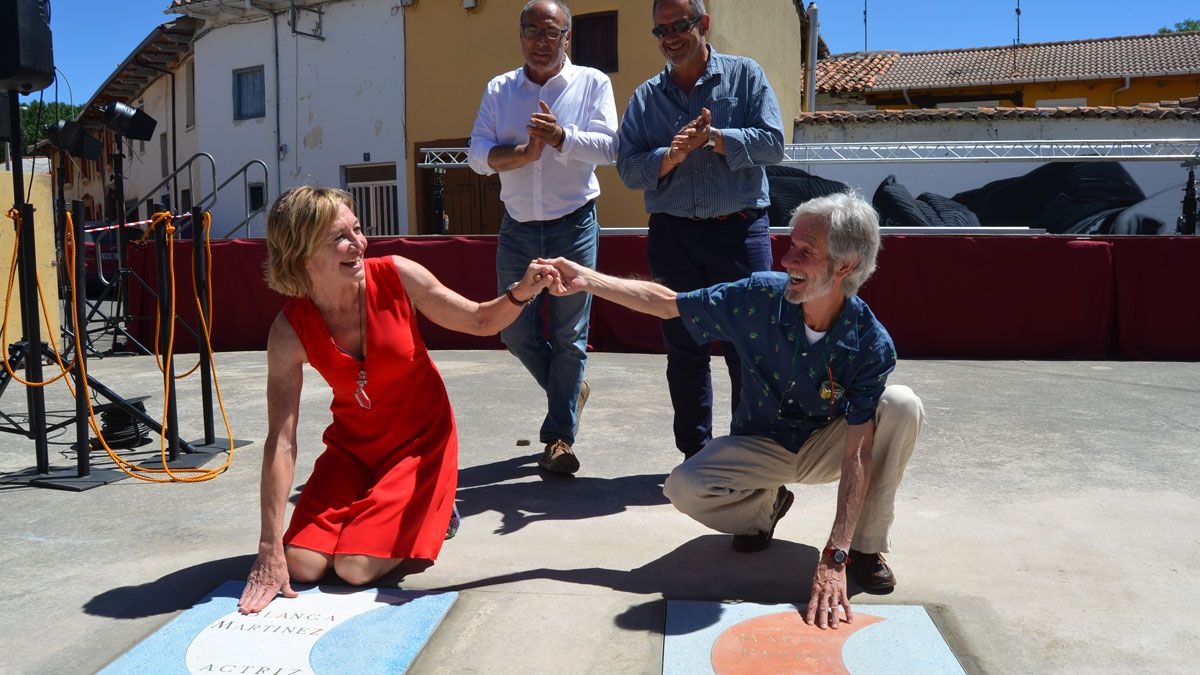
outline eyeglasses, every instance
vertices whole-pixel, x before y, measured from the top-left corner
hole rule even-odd
[[[656,25],[651,29],[651,33],[657,38],[661,39],[673,33],[683,33],[688,31],[700,22],[703,17],[698,17],[694,19],[683,19],[667,24],[660,24]]]
[[[563,37],[569,30],[554,28],[544,29],[540,29],[530,24],[521,24],[521,34],[523,38],[530,40],[536,40],[540,38],[544,38],[551,42],[557,41]]]

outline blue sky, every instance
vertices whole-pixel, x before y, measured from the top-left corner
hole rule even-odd
[[[170,0],[51,0],[55,63],[70,84],[75,104],[84,104],[109,75],[155,26],[174,17],[163,13]],[[1010,44],[1016,35],[1015,0],[867,0],[868,18],[867,48],[910,51]],[[1022,0],[1021,42],[1041,42],[1151,33],[1187,18],[1200,18],[1200,3],[1190,0]],[[821,8],[821,32],[833,53],[856,51],[863,49],[863,0],[824,0],[817,5]],[[58,98],[69,102],[72,95],[65,84],[60,84]],[[624,0],[629,5],[643,5],[647,0]],[[54,92],[52,87],[45,92],[46,100],[53,100]],[[759,0],[739,0],[748,6]]]

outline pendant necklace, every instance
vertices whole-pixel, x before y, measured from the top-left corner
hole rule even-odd
[[[360,346],[362,353],[362,359],[360,363],[360,369],[357,378],[357,388],[355,392],[354,397],[357,402],[363,409],[370,410],[372,406],[371,401],[365,390],[367,382],[367,375],[365,367],[365,362],[367,354],[367,345],[365,338],[363,315],[363,302],[362,297],[356,294],[358,309],[359,324]]]

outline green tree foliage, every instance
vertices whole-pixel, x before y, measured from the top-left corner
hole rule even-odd
[[[1185,19],[1185,20],[1175,23],[1173,28],[1162,27],[1158,30],[1158,34],[1178,32],[1200,31],[1200,20],[1194,19]]]
[[[43,103],[42,101],[29,99],[21,103],[20,110],[20,122],[23,147],[29,149],[32,145],[46,138],[45,129],[59,120],[75,120],[83,106],[74,106],[66,103],[56,102]]]

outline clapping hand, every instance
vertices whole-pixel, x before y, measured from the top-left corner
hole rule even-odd
[[[680,130],[672,140],[668,153],[669,158],[681,161],[692,151],[703,146],[708,140],[712,133],[711,124],[711,113],[709,109],[702,108],[700,115],[691,121]]]
[[[560,149],[565,138],[565,130],[557,123],[557,119],[545,101],[539,101],[540,112],[532,114],[527,129],[531,140],[536,139],[548,146]]]

